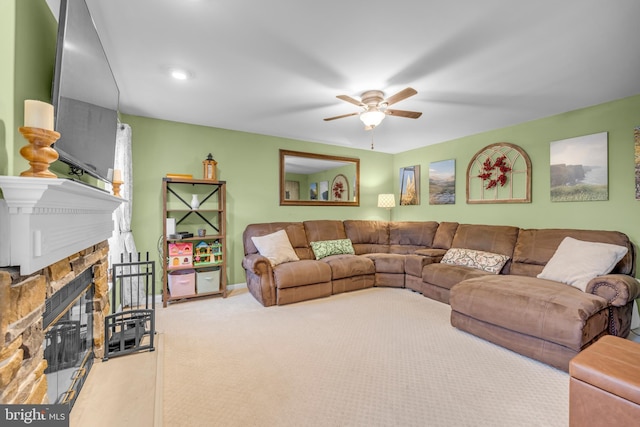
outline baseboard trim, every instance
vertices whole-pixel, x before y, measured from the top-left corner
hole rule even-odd
[[[231,291],[245,288],[247,287],[246,283],[235,283],[237,284],[233,284],[227,285],[227,291]],[[158,294],[154,296],[154,301],[156,305],[162,305],[162,294]]]

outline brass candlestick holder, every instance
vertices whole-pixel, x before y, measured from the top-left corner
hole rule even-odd
[[[120,192],[120,188],[123,183],[123,181],[114,181],[113,180],[112,185],[114,196],[119,197],[121,197]]]
[[[31,167],[27,170],[20,173],[20,176],[50,178],[58,178],[55,174],[49,171],[49,165],[58,159],[59,154],[50,146],[61,137],[60,133],[52,130],[30,127],[20,127],[19,131],[29,143],[20,149],[20,153],[29,163]]]

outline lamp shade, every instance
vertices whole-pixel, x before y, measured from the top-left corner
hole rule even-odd
[[[387,208],[389,209],[395,207],[395,199],[394,194],[379,194],[378,197],[378,207]]]
[[[379,125],[385,117],[384,113],[376,109],[371,109],[360,114],[360,118],[363,123],[367,126],[372,128]]]

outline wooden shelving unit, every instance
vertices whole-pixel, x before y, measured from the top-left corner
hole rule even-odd
[[[163,204],[163,232],[162,236],[163,260],[163,308],[170,302],[217,295],[227,296],[226,209],[226,182],[206,180],[175,178],[163,178],[162,184]],[[186,270],[193,270],[195,279],[194,292],[177,292],[171,293],[170,274],[190,273]],[[181,257],[180,261],[170,255],[170,246],[189,243],[194,247],[190,264],[187,257]],[[181,231],[192,233],[194,237],[172,238],[167,232],[167,223],[169,218],[175,219],[177,233]],[[203,278],[212,279],[218,271],[219,290],[206,290]],[[211,253],[200,256],[195,252],[198,245]],[[199,208],[191,208],[193,195],[199,200]],[[203,236],[198,235],[198,229],[207,230]],[[202,281],[199,288],[198,283],[199,277]]]

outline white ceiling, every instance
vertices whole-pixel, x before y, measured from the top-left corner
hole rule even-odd
[[[618,99],[640,93],[640,24],[640,0],[395,0],[115,0],[87,0],[121,92],[120,109],[123,113],[369,150],[372,135],[355,116],[328,122],[321,119],[357,111],[358,107],[335,98],[341,93],[357,98],[364,90],[379,89],[389,96],[409,86],[419,93],[393,106],[399,109],[424,112],[418,120],[388,116],[373,133],[376,151],[394,153]],[[174,81],[167,73],[171,67],[187,68],[194,77],[187,81]]]

